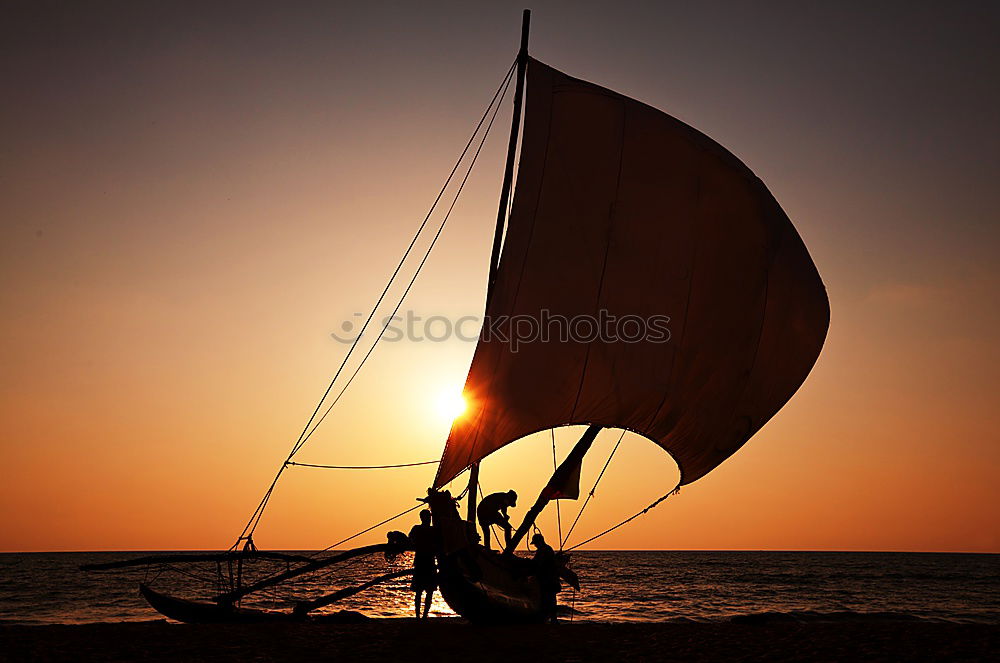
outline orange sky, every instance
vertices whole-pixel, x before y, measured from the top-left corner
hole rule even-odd
[[[5,28],[0,186],[0,463],[0,550],[204,549],[231,545],[346,350],[328,336],[345,319],[371,305],[515,52],[521,5],[403,7],[264,9],[186,11],[108,6],[104,14],[25,7]],[[737,455],[648,515],[596,543],[599,548],[925,550],[1000,551],[1000,441],[996,251],[1000,139],[995,9],[913,9],[877,15],[842,9],[696,9],[667,13],[638,4],[619,7],[533,3],[532,54],[569,73],[620,90],[695,125],[739,155],[769,186],[807,243],[831,295],[832,324],[824,352],[802,390]],[[453,340],[446,343],[395,343],[381,349],[297,460],[339,464],[399,463],[438,458],[449,424],[434,409],[439,395],[461,387],[474,344]],[[284,476],[256,537],[261,548],[320,548],[414,503],[433,477],[433,466],[376,473],[350,473],[292,468]],[[424,315],[481,314],[505,132],[496,133],[407,306]],[[628,436],[572,540],[578,541],[633,513],[674,485],[677,470],[668,456],[643,438]],[[522,515],[552,468],[548,438],[511,444],[483,463],[485,489],[518,489]],[[583,482],[588,488],[618,436],[607,430],[587,458]],[[562,455],[576,438],[566,429],[558,435]],[[554,513],[545,513],[543,528],[554,532]]]

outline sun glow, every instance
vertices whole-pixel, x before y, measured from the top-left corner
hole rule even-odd
[[[450,422],[460,417],[467,409],[467,403],[463,394],[450,391],[441,393],[437,399],[436,408],[441,417]]]

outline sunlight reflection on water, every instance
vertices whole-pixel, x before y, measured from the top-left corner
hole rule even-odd
[[[792,613],[798,616],[883,614],[930,619],[1000,623],[1000,555],[897,553],[707,552],[577,552],[572,562],[582,581],[582,591],[576,595],[571,589],[560,594],[560,603],[576,609],[575,619],[606,621],[721,620],[737,615],[764,612]],[[73,623],[153,619],[160,618],[137,593],[138,582],[151,582],[158,591],[193,599],[207,599],[218,575],[214,564],[182,565],[188,576],[175,571],[131,570],[97,573],[79,572],[78,565],[136,557],[140,553],[0,553],[0,621],[30,623]],[[267,590],[244,602],[244,606],[289,611],[297,600],[327,594],[395,570],[409,568],[412,557],[407,552],[390,562],[379,556],[354,560],[277,590]],[[408,578],[399,578],[324,608],[318,612],[355,610],[373,617],[413,616],[413,598]],[[286,569],[285,563],[261,562],[247,566],[248,581]],[[431,608],[434,616],[455,615],[437,592]]]

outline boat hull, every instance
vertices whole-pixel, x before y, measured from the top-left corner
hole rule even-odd
[[[528,575],[523,567],[525,560],[518,558],[506,558],[497,553],[474,548],[464,553],[439,557],[439,585],[442,596],[452,609],[470,621],[494,623],[534,623],[543,621],[541,593],[539,584],[533,575]]]
[[[474,526],[461,518],[449,493],[442,491],[429,494],[428,500],[441,541],[441,550],[437,557],[438,565],[438,584],[443,598],[455,612],[473,622],[490,623],[536,623],[544,621],[540,583],[534,573],[534,565],[530,560],[489,550],[478,544]]]

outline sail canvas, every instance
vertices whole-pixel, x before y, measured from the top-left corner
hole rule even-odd
[[[629,429],[650,439],[677,460],[683,485],[702,477],[739,449],[799,388],[819,355],[830,320],[825,287],[798,233],[767,188],[737,157],[703,134],[663,112],[605,88],[572,77],[529,58],[524,129],[515,193],[495,287],[488,303],[487,317],[464,389],[471,409],[453,425],[434,485],[445,484],[466,467],[512,441],[541,430],[572,423]]]

